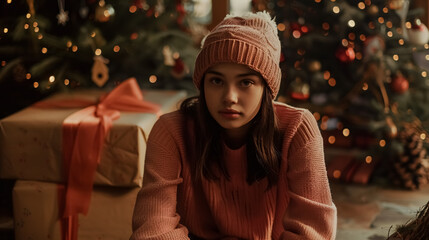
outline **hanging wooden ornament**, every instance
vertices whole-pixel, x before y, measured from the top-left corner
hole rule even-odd
[[[173,53],[168,45],[164,46],[162,51],[164,58],[164,64],[167,66],[173,66],[175,65],[175,61],[173,57]]]
[[[94,63],[92,67],[92,80],[98,87],[102,87],[107,81],[109,78],[109,70],[106,64],[110,61],[109,60],[101,56],[95,56],[94,59]]]

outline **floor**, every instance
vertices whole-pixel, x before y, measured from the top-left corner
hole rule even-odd
[[[429,199],[429,186],[423,188],[417,191],[408,191],[388,189],[375,185],[359,185],[331,182],[331,187],[333,198],[338,210],[338,223],[337,240],[386,240],[389,233],[393,233],[396,226],[405,224],[416,216],[417,212]],[[3,211],[0,214],[0,239],[13,240],[13,221],[10,210],[11,202],[6,204],[3,197],[1,203]],[[4,183],[1,188],[11,190],[11,183],[4,187]],[[8,209],[4,212],[6,205]]]
[[[355,185],[336,183],[331,183],[331,187],[333,198],[338,210],[338,223],[337,240],[384,240],[395,231],[396,226],[405,224],[409,221],[415,218],[418,212],[429,200],[429,186],[426,186],[416,191],[411,191],[392,189],[388,189],[373,185]]]

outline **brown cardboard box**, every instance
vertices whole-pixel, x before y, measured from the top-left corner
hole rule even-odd
[[[58,197],[58,187],[64,186],[53,183],[47,183],[43,182],[18,180],[15,185],[13,191],[13,206],[15,226],[15,240],[40,239],[61,240],[61,227],[59,218]],[[87,216],[79,215],[78,240],[109,240],[129,239],[132,232],[132,215],[137,194],[140,188],[136,187],[132,188],[123,188],[99,186],[94,188],[92,195],[90,208]]]
[[[65,118],[80,109],[45,109],[33,107],[29,107],[0,120],[0,178],[31,180],[60,183],[64,182],[62,171],[61,145],[62,123]],[[146,141],[149,133],[157,118],[156,114],[142,113],[121,112],[121,117],[113,122],[113,126],[105,140],[100,163],[95,174],[94,185],[122,186],[141,186],[143,175],[144,159],[146,148]],[[160,104],[162,114],[178,108],[178,104],[186,95],[186,91],[162,90],[147,90],[143,92],[144,100],[154,103]],[[57,94],[51,98],[55,99],[84,99],[96,101],[103,92],[98,90],[88,90],[79,92]]]

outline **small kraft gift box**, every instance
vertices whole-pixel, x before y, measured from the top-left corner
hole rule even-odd
[[[186,90],[140,90],[135,78],[126,80],[109,92],[98,90],[83,90],[70,93],[60,93],[0,120],[0,179],[17,179],[13,192],[13,203],[16,240],[29,239],[128,239],[131,229],[131,211],[125,209],[134,207],[135,196],[142,183],[147,138],[152,127],[160,115],[178,109],[179,104],[186,96]],[[98,232],[95,222],[101,223],[110,218],[111,220],[128,219],[126,224],[107,224]],[[114,207],[123,207],[124,211],[110,213]],[[112,201],[107,204],[96,203],[111,197]],[[117,192],[117,195],[109,195],[109,192]],[[114,232],[122,236],[117,238]],[[92,213],[97,211],[103,214]]]
[[[64,185],[37,181],[17,180],[13,190],[13,204],[15,228],[15,240],[34,239],[45,239],[54,240],[67,239],[62,237],[66,230],[59,216],[61,216],[61,191],[64,191]],[[132,232],[131,227],[132,215],[137,194],[140,188],[136,187],[129,188],[125,187],[111,187],[95,186],[92,193],[89,211],[87,215],[80,214],[77,220],[78,226],[76,239],[83,240],[91,240],[95,239],[100,240],[128,239]]]

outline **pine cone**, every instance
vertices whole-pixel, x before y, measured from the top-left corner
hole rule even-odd
[[[412,190],[419,189],[420,187],[428,182],[429,171],[428,170],[424,163],[426,154],[426,150],[423,146],[423,142],[420,138],[418,133],[411,129],[406,129],[400,132],[399,138],[403,144],[404,151],[395,158],[393,164],[393,182],[397,185],[404,188]]]

